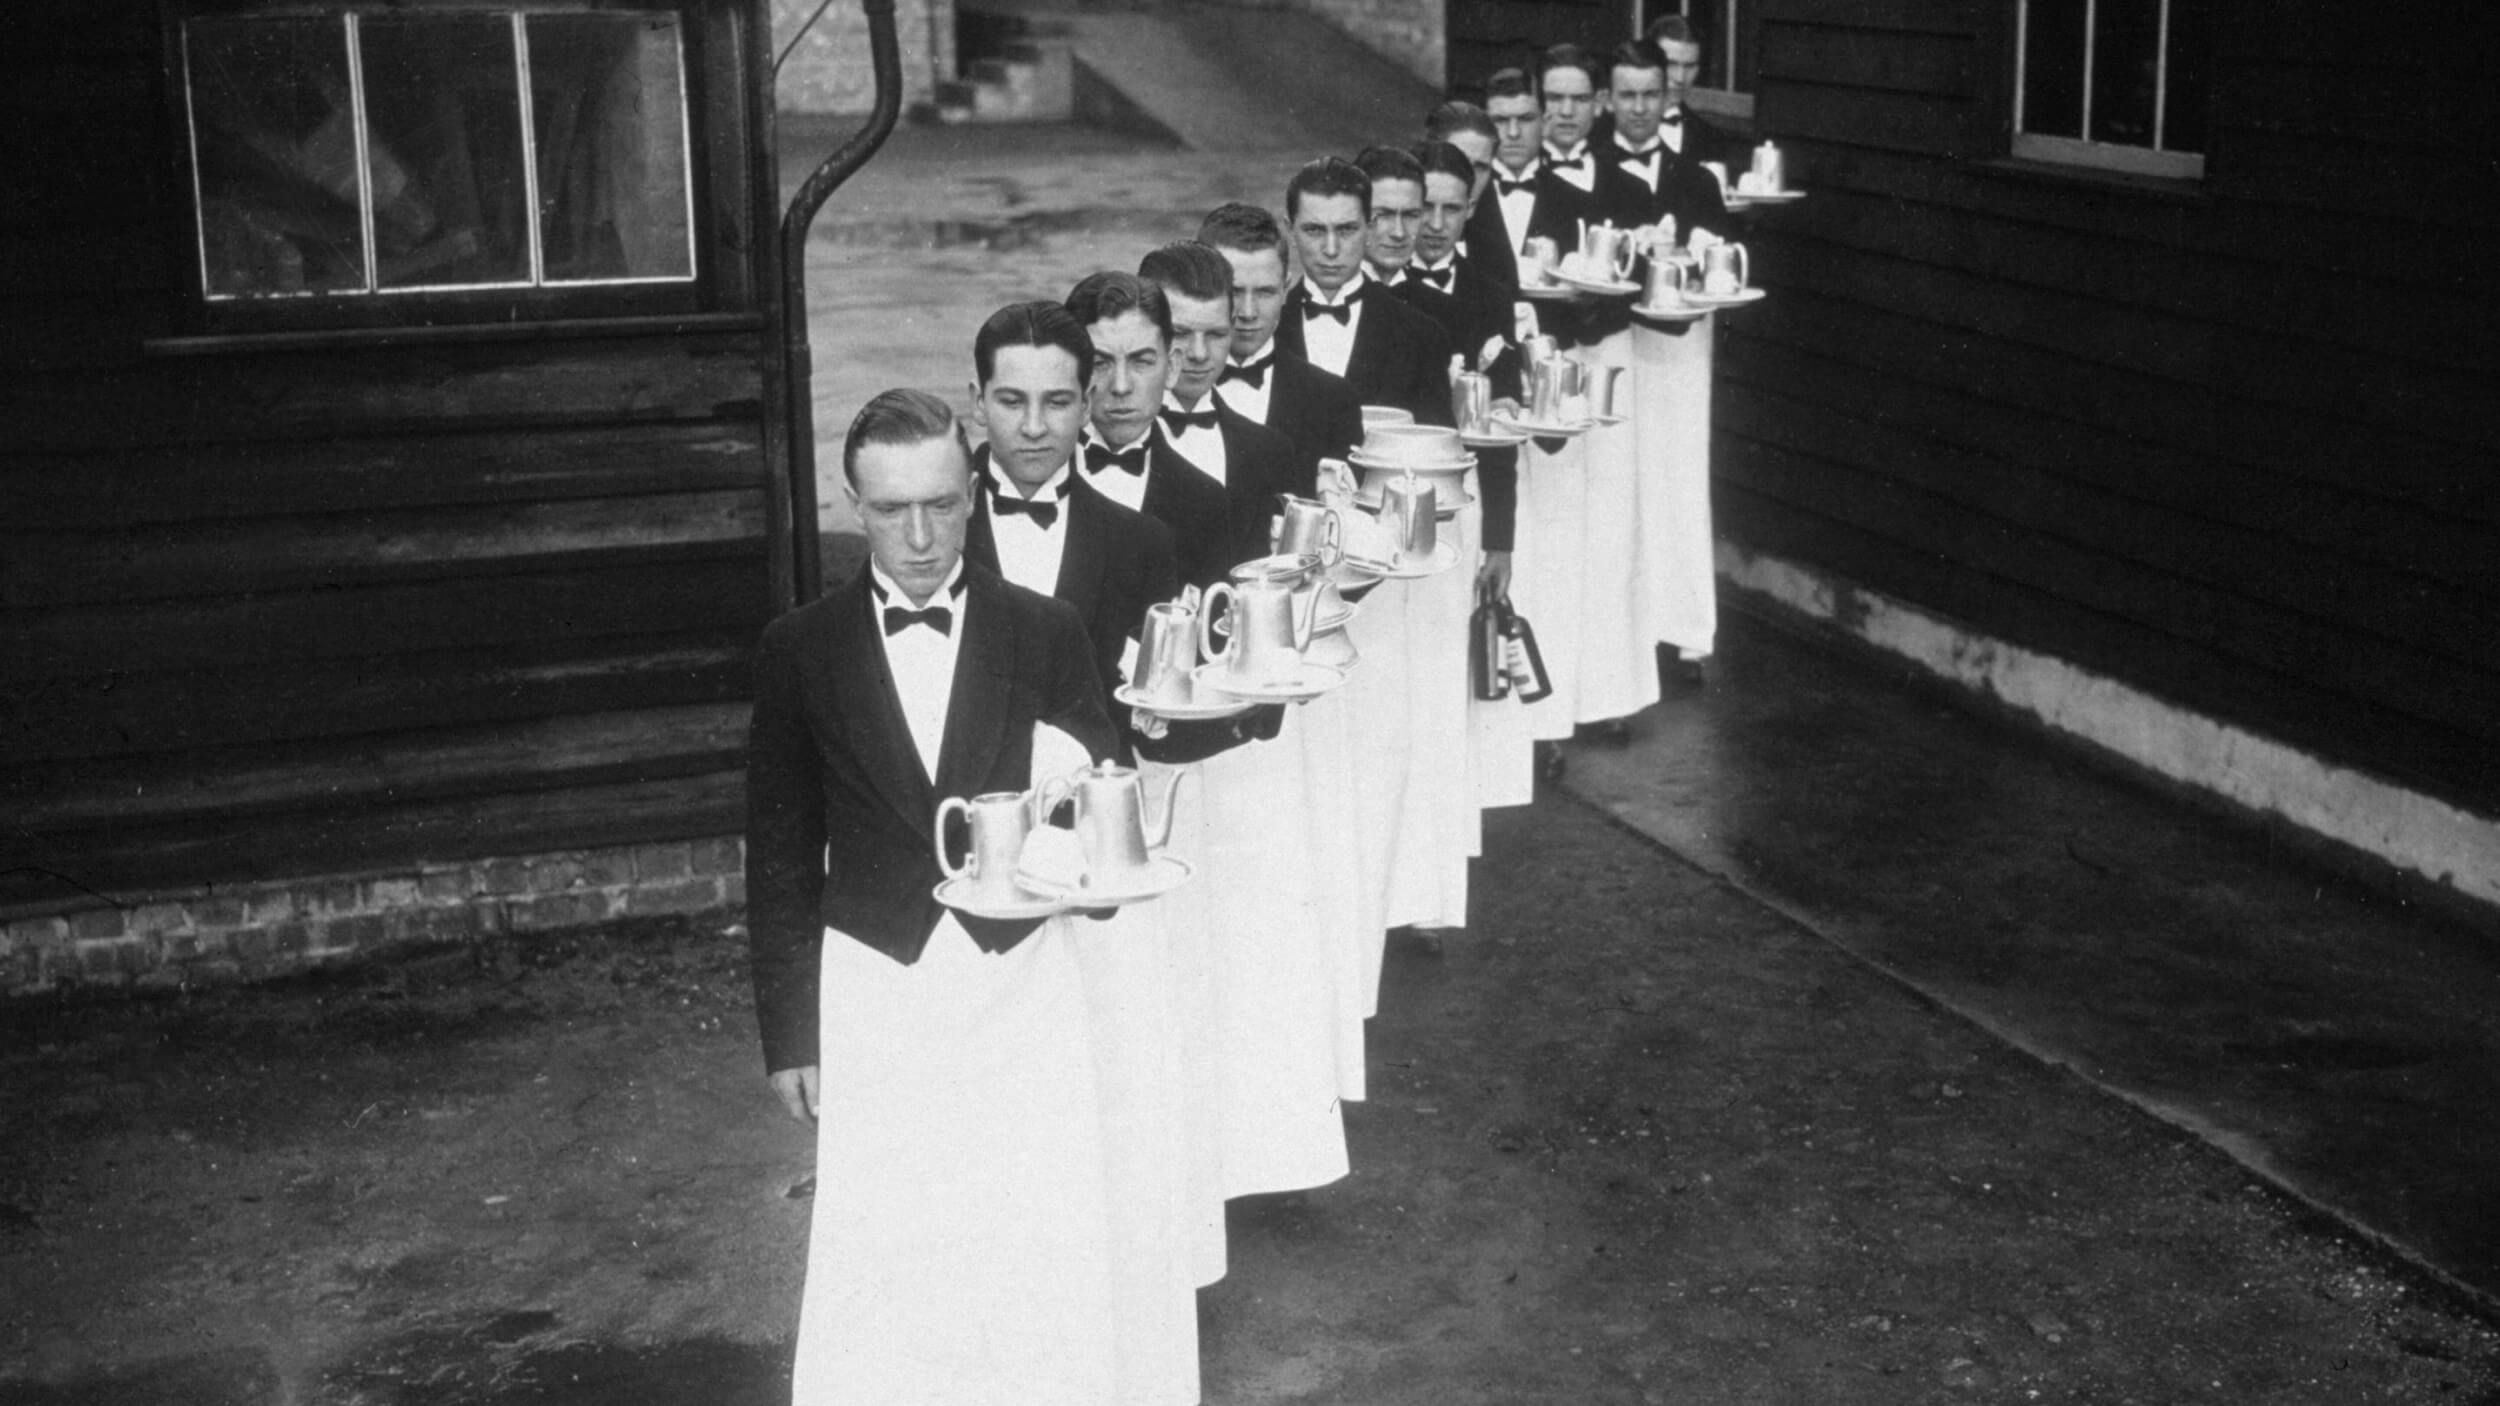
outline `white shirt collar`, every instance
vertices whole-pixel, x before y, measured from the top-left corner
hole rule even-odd
[[[872,594],[881,603],[919,605],[911,602],[908,595],[872,558],[870,564]],[[964,561],[960,553],[946,577],[931,597],[932,601],[959,596],[965,588]]]
[[[1371,278],[1367,265],[1360,265],[1332,297],[1322,292],[1318,285],[1306,275],[1303,282],[1306,295],[1312,303],[1321,306],[1340,306],[1349,304]]]

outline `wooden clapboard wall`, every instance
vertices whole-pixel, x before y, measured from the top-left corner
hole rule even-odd
[[[0,908],[19,910],[184,885],[737,831],[750,643],[777,603],[764,406],[773,345],[758,311],[773,211],[763,114],[750,82],[761,17],[745,0],[688,6],[688,42],[705,57],[696,104],[707,306],[667,315],[493,328],[212,337],[183,335],[197,280],[158,6],[119,1],[29,9],[0,48],[0,190],[0,356],[0,868]]]
[[[2500,805],[2500,341],[2491,254],[2500,225],[2489,146],[2498,121],[2489,28],[2300,0],[2216,0],[2216,85],[2206,179],[2191,185],[2093,176],[2008,161],[2013,5],[1985,0],[1762,0],[1757,127],[1785,144],[1806,203],[1757,218],[1750,237],[1768,302],[1725,320],[1715,484],[1721,532],[1743,543],[1813,564],[2204,711],[2451,800]]]

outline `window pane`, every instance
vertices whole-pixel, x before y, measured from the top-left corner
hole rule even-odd
[[[2080,138],[2082,133],[2084,46],[2087,0],[2029,0],[2023,80],[2024,101],[2019,129],[2034,134]]]
[[[192,21],[183,29],[197,174],[205,291],[211,299],[361,289],[365,286],[351,98],[344,25],[334,19],[220,19]]]
[[[529,282],[530,264],[518,84],[511,23],[501,16],[431,16],[410,18],[368,17],[361,26],[379,286],[396,289]]]
[[[2206,151],[2206,122],[2211,86],[2209,5],[2206,0],[2171,0],[2170,36],[2164,150],[2199,153]]]
[[[691,277],[693,272],[688,213],[684,104],[678,28],[674,18],[631,14],[534,15],[527,21],[545,275],[550,282]]]
[[[2091,140],[2150,148],[2154,143],[2161,0],[2098,0],[2092,84],[2094,97]]]

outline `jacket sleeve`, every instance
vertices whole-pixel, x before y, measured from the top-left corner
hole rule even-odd
[[[756,696],[748,736],[746,864],[749,946],[759,1028],[768,1072],[817,1063],[819,965],[822,937],[820,905],[825,872],[826,826],[822,760],[804,709],[799,668],[786,621],[766,631],[758,656]]]

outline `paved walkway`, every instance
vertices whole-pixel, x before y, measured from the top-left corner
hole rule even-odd
[[[2105,773],[1848,657],[1843,658],[1735,613],[1706,691],[1667,700],[1640,720],[1627,750],[1574,749],[1568,785],[1645,834],[2008,1041],[2223,1148],[2271,1182],[2500,1304],[2500,937],[2417,911],[2275,850],[2266,837]]]

